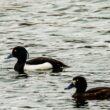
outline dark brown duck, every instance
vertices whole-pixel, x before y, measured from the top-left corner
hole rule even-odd
[[[87,83],[85,78],[81,76],[76,76],[78,77],[74,77],[70,85],[66,88],[64,89],[70,89],[74,87],[76,88],[76,92],[72,95],[73,98],[81,100],[81,99],[88,100],[99,100],[110,99],[110,87],[100,87],[92,88],[86,91],[87,87]]]

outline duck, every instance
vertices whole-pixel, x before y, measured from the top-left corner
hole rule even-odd
[[[29,58],[29,54],[27,50],[26,51],[25,47],[21,46],[17,46],[15,47],[14,47],[11,53],[11,54],[8,55],[7,59],[14,57],[17,58],[17,62],[14,67],[14,70],[20,73],[24,73],[24,70],[47,70],[51,69],[55,70],[59,70],[65,67],[69,67],[67,65],[62,62],[52,58],[44,57],[38,57],[28,60],[27,59]]]
[[[76,76],[76,78],[75,76],[69,86],[65,88],[66,90],[70,89],[74,87],[76,88],[76,92],[72,95],[72,97],[78,100],[78,99],[81,100],[81,99],[86,100],[99,100],[110,99],[110,87],[98,87],[92,88],[88,90],[86,90],[87,88],[87,83],[86,79],[82,76]]]

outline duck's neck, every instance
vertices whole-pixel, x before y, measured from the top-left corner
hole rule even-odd
[[[86,89],[87,88],[77,88],[76,91],[76,93],[84,93]]]
[[[16,63],[14,68],[16,72],[17,71],[19,74],[23,74],[24,72],[24,66],[26,62],[26,60],[18,60],[17,63]]]
[[[77,98],[82,98],[84,94],[85,90],[81,90],[77,89],[76,91],[72,96],[72,97]]]

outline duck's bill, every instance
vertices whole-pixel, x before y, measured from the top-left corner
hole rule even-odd
[[[70,85],[65,88],[65,90],[71,89],[71,88],[75,87],[73,83],[70,84]]]
[[[13,58],[13,55],[11,54],[9,54],[6,59]]]

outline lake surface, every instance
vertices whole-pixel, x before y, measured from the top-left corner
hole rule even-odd
[[[75,89],[68,91],[64,89],[69,83],[74,76],[80,75],[84,76],[87,80],[88,84],[88,88],[100,86],[110,86],[110,0],[4,0],[0,0],[0,110],[49,110],[110,110],[110,100],[96,101],[98,100],[91,101],[87,101],[83,104],[78,105],[75,101],[71,96],[75,91]],[[13,69],[16,59],[11,59],[9,60],[5,59],[9,53],[11,53],[12,48],[19,45],[26,47],[30,55],[30,58],[41,56],[45,56],[54,58],[59,60],[70,66],[70,68],[67,68],[63,71],[58,73],[54,73],[50,71],[39,72],[39,71],[26,72],[29,76],[29,78],[25,78],[17,79],[15,76],[18,74]]]

